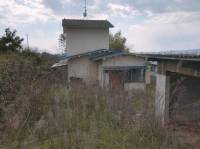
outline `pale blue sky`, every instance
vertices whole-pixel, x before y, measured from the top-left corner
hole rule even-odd
[[[200,48],[200,0],[87,0],[88,8],[88,19],[107,19],[116,26],[110,31],[115,33],[117,30],[121,30],[123,34],[127,39],[127,46],[133,51],[144,51],[142,52],[150,51],[179,50]],[[13,29],[17,29],[19,35],[25,38],[25,34],[29,34],[29,39],[31,47],[38,47],[44,49],[49,52],[56,53],[60,52],[58,46],[58,37],[62,32],[61,20],[64,18],[82,18],[84,4],[84,0],[0,0],[0,35],[2,35],[5,28],[9,27]]]

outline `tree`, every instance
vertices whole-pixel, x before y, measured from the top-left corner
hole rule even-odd
[[[113,35],[114,34],[110,34],[109,37],[109,47],[110,49],[114,49],[128,52],[129,51],[129,47],[128,49],[125,44],[126,42],[126,38],[122,36],[121,31],[118,31],[118,32]]]
[[[11,31],[10,28],[6,28],[5,31],[5,35],[3,35],[0,39],[0,51],[4,51],[2,52],[9,51],[16,51],[22,48],[22,44],[21,46],[23,40],[25,39],[21,38],[18,36],[16,34],[17,31],[15,30]]]
[[[59,48],[62,52],[66,52],[67,49],[66,44],[66,35],[64,34],[60,34],[58,41],[59,39]]]

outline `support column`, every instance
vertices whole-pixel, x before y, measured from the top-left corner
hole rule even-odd
[[[156,85],[156,89],[155,106],[155,115],[158,121],[163,125],[167,123],[169,118],[169,97],[170,91],[169,93],[170,85],[170,81],[169,77],[163,74],[157,74]]]

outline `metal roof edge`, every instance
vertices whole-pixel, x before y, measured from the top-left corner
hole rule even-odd
[[[63,27],[67,26],[66,20],[67,21],[71,21],[84,22],[84,21],[88,23],[91,21],[93,23],[105,23],[105,26],[101,26],[97,27],[94,26],[94,28],[112,28],[115,26],[111,23],[109,23],[111,22],[106,19],[104,20],[99,20],[85,19],[87,20],[81,19],[69,19],[63,18],[62,21],[62,25]],[[74,25],[74,28],[82,28],[82,27],[78,25]],[[73,25],[68,25],[71,26],[67,28],[73,28]],[[83,28],[85,28],[84,26]],[[91,28],[93,28],[92,26]]]
[[[86,52],[72,55],[67,56],[62,59],[69,59],[82,57],[86,56],[90,56],[90,55],[100,52],[98,53],[103,52],[108,52],[112,50],[109,49],[98,49],[100,50],[90,51]]]

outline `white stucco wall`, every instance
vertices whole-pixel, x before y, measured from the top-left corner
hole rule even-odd
[[[96,83],[98,80],[98,64],[92,61],[87,58],[75,58],[77,59],[69,60],[68,63],[68,78],[69,80],[71,76],[72,77],[82,78],[84,82],[89,84]]]
[[[67,51],[68,55],[80,54],[81,53],[97,50],[102,49],[109,49],[109,29],[64,29],[64,33],[66,34],[67,47]]]

